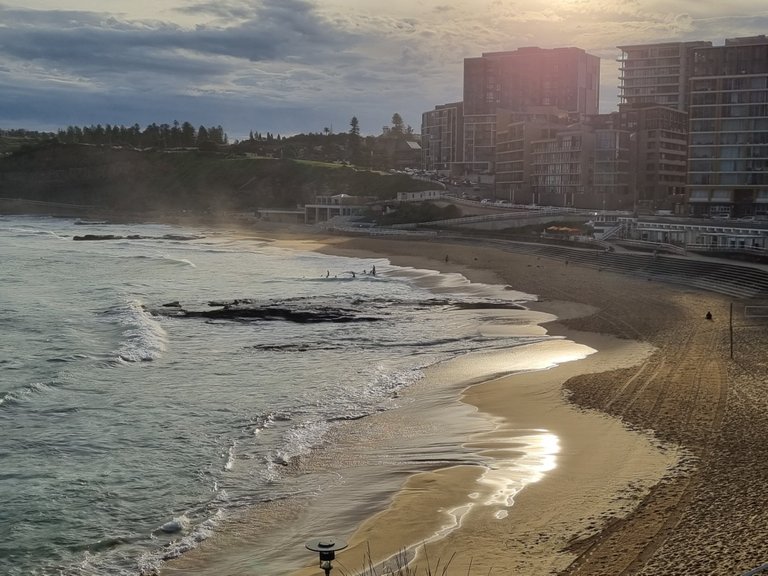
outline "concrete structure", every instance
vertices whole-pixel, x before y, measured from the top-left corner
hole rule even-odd
[[[693,49],[700,47],[712,46],[710,42],[693,41],[695,42],[675,42],[619,46],[621,53],[619,60],[620,64],[619,90],[621,103],[630,104],[658,104],[683,111],[688,109],[688,83],[693,63]]]
[[[587,116],[598,114],[600,62],[598,57],[590,55],[580,48],[566,48],[544,49],[536,47],[527,47],[512,51],[484,53],[481,57],[464,59],[464,114],[469,115],[482,115],[495,114],[498,109],[525,111],[533,107],[552,106],[562,110]]]
[[[496,116],[498,110],[525,112],[535,107],[553,107],[583,117],[597,114],[599,106],[600,59],[578,48],[545,49],[530,46],[513,51],[485,53],[480,57],[464,59],[464,109],[463,174],[491,175],[495,174]]]
[[[669,210],[682,214],[685,201],[685,190],[687,175],[687,114],[681,110],[656,104],[620,104],[618,116],[618,127],[630,133],[630,184],[637,208],[644,211]]]
[[[272,209],[259,209],[256,214],[261,220],[269,222],[275,222],[293,224],[302,224],[306,222],[306,216],[305,209],[288,210]]]
[[[432,201],[441,199],[445,194],[445,190],[424,190],[426,191],[404,192],[397,192],[397,200],[401,202],[413,202]]]
[[[433,171],[445,176],[453,174],[454,169],[463,159],[463,125],[464,119],[462,102],[437,105],[434,110],[423,113],[421,131],[423,159],[423,170]]]
[[[464,117],[463,138],[461,154],[463,159],[461,166],[460,173],[467,176],[476,175],[493,175],[495,171],[496,131],[496,114],[486,114],[484,115],[472,115]],[[492,179],[486,179],[485,183],[492,183]]]
[[[533,204],[532,183],[532,158],[533,142],[541,140],[554,138],[559,130],[568,126],[567,115],[551,107],[544,107],[524,113],[501,110],[497,111],[497,124],[495,166],[495,185],[496,197],[508,200],[510,204],[520,203],[525,204]]]
[[[374,166],[381,169],[392,169],[421,168],[423,160],[422,159],[421,136],[402,133],[397,133],[392,130],[385,130],[385,133],[379,136],[374,140],[372,161]]]
[[[604,126],[595,128],[594,135],[594,166],[592,176],[592,188],[584,190],[583,200],[578,205],[584,207],[594,207],[598,206],[603,210],[610,210],[634,208],[636,203],[630,184],[630,160],[631,156],[630,147],[631,133],[611,126]]]
[[[689,133],[688,197],[690,213],[697,216],[743,217],[768,215],[768,39],[764,36],[745,38],[727,39],[723,46],[700,47],[694,50],[694,62],[691,78]]]
[[[554,137],[533,142],[531,153],[532,166],[531,187],[534,203],[567,207],[584,206],[583,199],[586,191],[592,188],[593,181],[592,177],[595,154],[595,133],[583,125],[578,124],[557,132]]]
[[[764,253],[768,247],[768,221],[764,222],[716,221],[703,219],[650,217],[640,218],[618,217],[618,224],[625,228],[625,237],[643,241],[664,244],[672,244],[690,250],[714,251],[723,250]]]
[[[367,208],[368,203],[375,201],[375,198],[371,197],[352,196],[347,194],[339,194],[330,196],[317,196],[314,203],[305,205],[304,210],[304,223],[309,224],[314,224],[326,221],[338,216],[358,216],[363,214]]]

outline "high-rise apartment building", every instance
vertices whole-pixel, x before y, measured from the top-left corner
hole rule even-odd
[[[688,194],[690,207],[693,215],[734,216],[768,215],[768,39],[764,36],[727,39],[724,45],[695,49],[690,85]]]
[[[532,144],[531,157],[531,189],[535,203],[544,205],[579,206],[586,190],[591,186],[594,161],[594,134],[585,130],[583,125],[577,125],[560,131],[554,137],[536,141]]]
[[[630,133],[631,145],[630,181],[637,208],[653,211],[658,210],[680,210],[685,200],[687,169],[687,154],[688,116],[686,112],[678,109],[656,104],[633,103],[635,104],[619,104],[618,127]]]
[[[544,49],[536,47],[527,47],[512,51],[484,53],[481,57],[464,59],[464,107],[466,115],[494,114],[498,108],[522,113],[532,107],[551,106],[570,113],[593,115],[598,113],[600,69],[600,59],[578,48],[566,48]]]
[[[462,161],[463,129],[463,102],[437,105],[434,110],[422,113],[421,133],[423,156],[423,169],[433,171],[443,174],[450,174],[455,164]]]
[[[688,84],[693,64],[693,52],[695,48],[711,46],[711,42],[693,41],[695,42],[676,42],[619,46],[621,51],[619,85],[621,103],[634,105],[639,104],[658,104],[680,110],[687,110],[688,102]]]
[[[569,116],[552,107],[541,107],[524,113],[498,110],[496,115],[497,121],[497,132],[495,174],[495,188],[497,197],[508,199],[510,203],[532,204],[534,199],[532,192],[532,153],[534,142],[555,137],[558,131],[567,128]]]
[[[480,57],[464,59],[464,173],[494,173],[496,137],[496,112],[501,109],[517,112],[524,112],[534,107],[554,107],[566,112],[582,116],[597,115],[599,103],[600,59],[578,48],[565,48],[547,49],[528,47],[512,51],[485,53]]]

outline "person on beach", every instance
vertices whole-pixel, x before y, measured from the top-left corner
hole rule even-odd
[[[707,311],[705,318],[708,320],[712,320],[713,318],[711,311]]]

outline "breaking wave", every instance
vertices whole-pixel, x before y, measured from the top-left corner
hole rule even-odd
[[[119,323],[123,328],[122,341],[116,352],[118,362],[131,363],[150,361],[155,360],[162,356],[167,344],[167,334],[160,324],[150,313],[145,310],[140,302],[134,300],[129,302],[125,308],[114,311]]]

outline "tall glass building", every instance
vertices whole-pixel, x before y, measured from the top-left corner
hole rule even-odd
[[[638,105],[656,104],[685,111],[688,104],[688,83],[693,63],[693,52],[695,48],[711,46],[711,42],[696,41],[692,42],[675,42],[618,46],[622,53],[619,59],[620,67],[619,88],[621,104]]]
[[[695,48],[690,83],[688,184],[689,204],[694,215],[734,217],[755,216],[768,216],[768,39],[764,35],[755,37],[728,39],[723,46]]]

